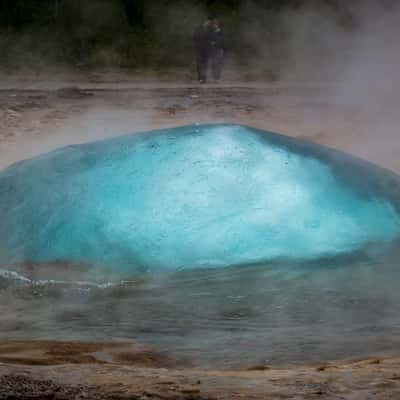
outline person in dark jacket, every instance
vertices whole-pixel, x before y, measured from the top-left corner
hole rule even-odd
[[[222,69],[225,50],[224,37],[223,31],[222,31],[219,20],[216,18],[214,18],[211,23],[210,34],[209,32],[210,50],[210,59],[213,78],[217,83],[221,78]]]
[[[193,34],[193,44],[195,55],[197,69],[198,81],[201,83],[205,83],[207,79],[207,74],[208,64],[210,53],[210,41],[211,23],[211,19],[207,19],[203,24],[196,28]]]

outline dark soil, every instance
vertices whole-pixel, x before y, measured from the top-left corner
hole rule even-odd
[[[5,375],[0,378],[0,400],[72,400],[74,399],[97,400],[170,400],[174,399],[181,400],[212,400],[212,398],[198,393],[180,393],[176,392],[168,393],[152,393],[148,392],[138,393],[129,393],[126,389],[112,391],[101,386],[77,385],[73,385],[59,384],[51,380],[37,380],[21,375]]]

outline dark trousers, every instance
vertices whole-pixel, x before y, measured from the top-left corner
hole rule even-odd
[[[211,66],[213,78],[215,80],[220,80],[221,76],[223,63],[224,53],[223,49],[213,49],[211,53]]]
[[[208,57],[209,59],[207,52],[203,51],[197,51],[196,54],[196,63],[198,80],[201,81],[206,81],[207,77],[208,61]]]

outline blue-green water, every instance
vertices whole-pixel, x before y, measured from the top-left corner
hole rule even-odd
[[[271,133],[235,125],[206,125],[185,127],[124,136],[115,139],[68,147],[33,159],[21,162],[0,173],[0,263],[4,265],[57,262],[93,265],[123,274],[146,271],[218,267],[253,264],[281,260],[293,261],[312,260],[368,252],[371,247],[380,254],[400,236],[399,195],[399,180],[393,174],[338,152]]]
[[[163,130],[65,148],[34,159],[20,162],[0,173],[0,339],[132,340],[159,348],[202,367],[229,367],[331,360],[396,352],[400,342],[400,276],[398,247],[400,198],[399,179],[395,174],[353,157],[319,146],[267,132],[231,125],[209,125]]]

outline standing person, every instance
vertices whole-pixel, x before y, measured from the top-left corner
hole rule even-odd
[[[219,82],[221,78],[222,69],[225,50],[224,37],[223,31],[222,31],[219,20],[214,17],[211,23],[211,27],[209,36],[210,40],[210,50],[211,66],[212,70],[213,78],[215,82]]]
[[[209,18],[203,22],[203,24],[196,28],[193,34],[193,43],[195,55],[197,69],[198,81],[201,83],[205,83],[207,79],[207,75],[208,63],[210,52],[210,41],[211,19]]]

